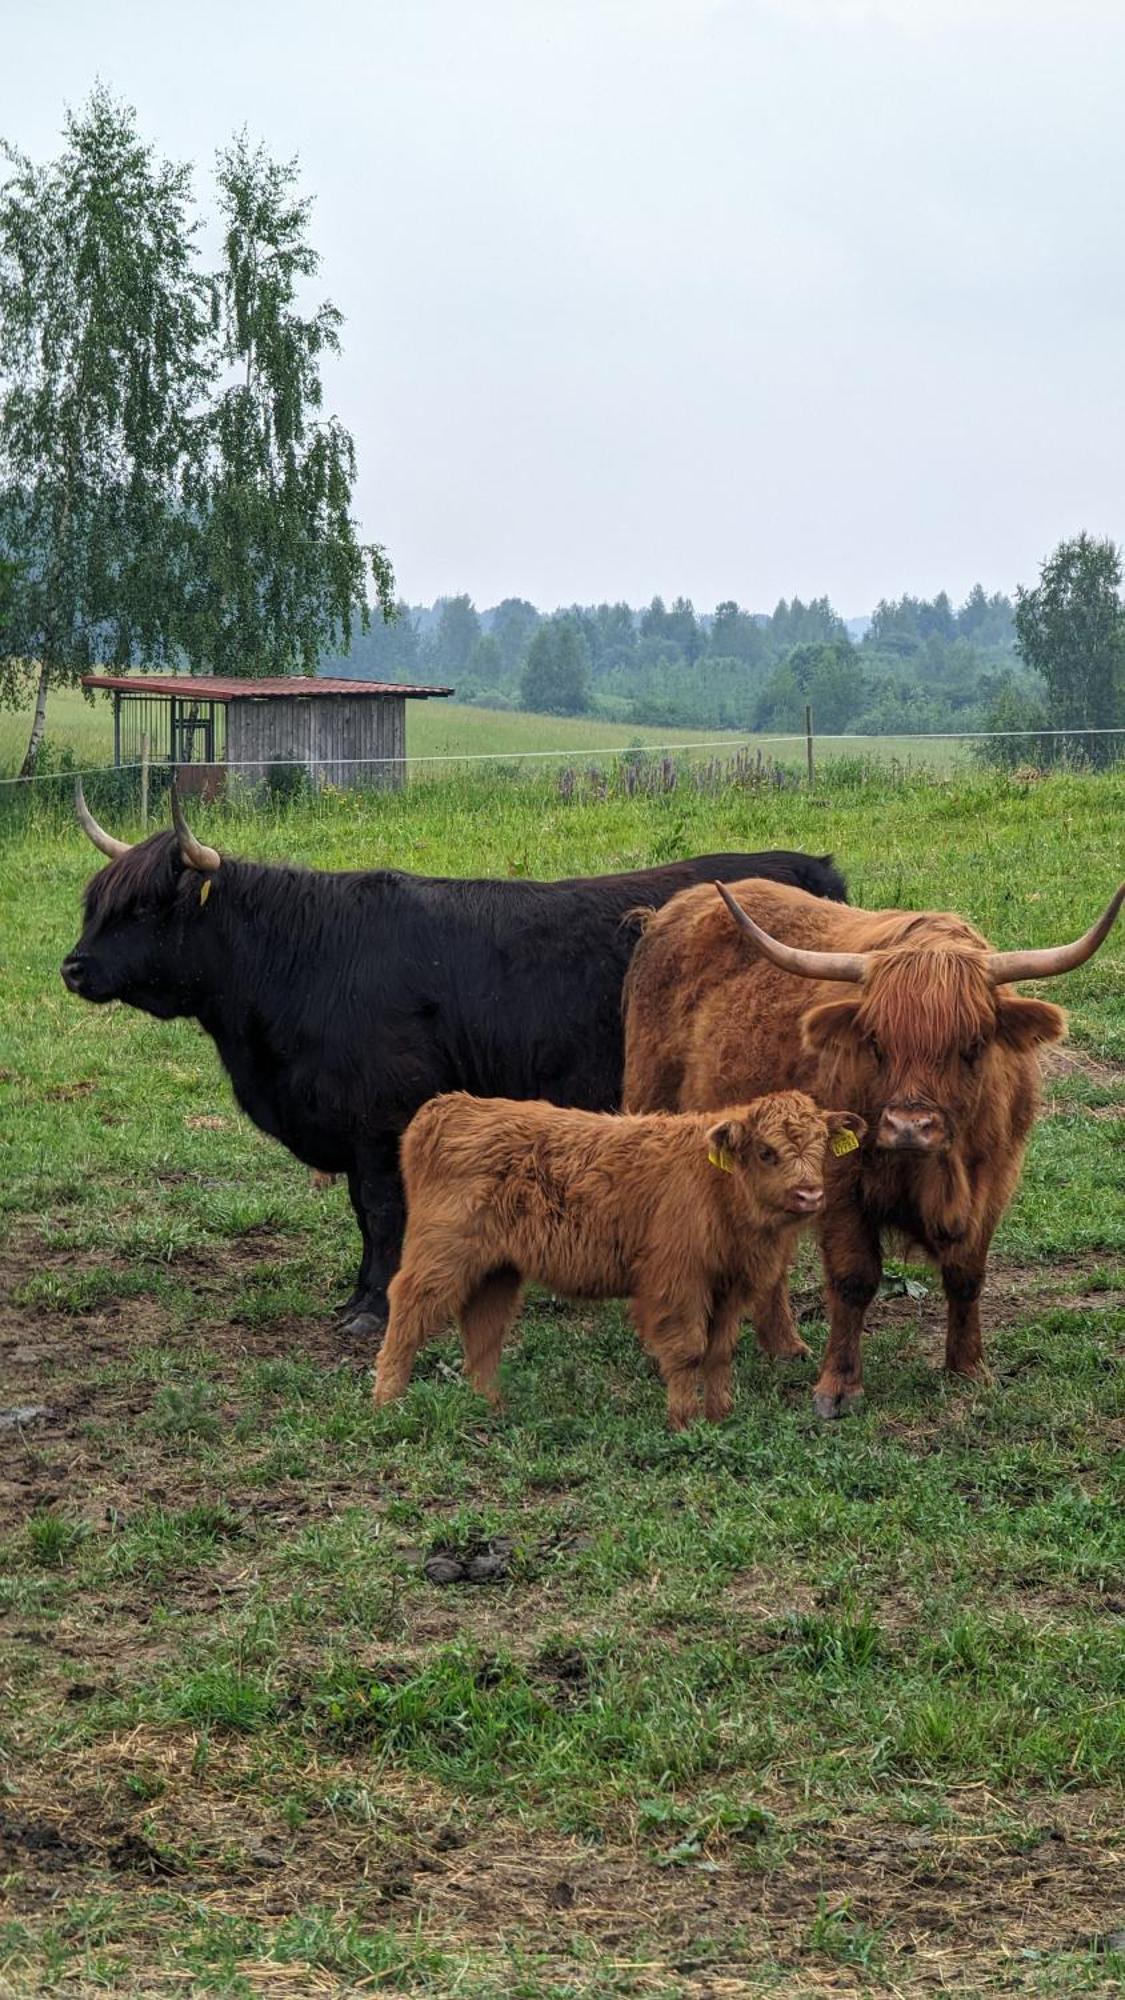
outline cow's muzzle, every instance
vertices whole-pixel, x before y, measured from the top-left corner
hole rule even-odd
[[[790,1189],[786,1197],[785,1206],[789,1212],[799,1215],[811,1215],[817,1213],[822,1208],[824,1200],[823,1188],[819,1186],[807,1185]]]
[[[78,952],[70,954],[61,964],[60,974],[65,985],[70,992],[80,997],[90,997],[88,989],[88,968],[86,959]]]
[[[931,1153],[942,1149],[948,1144],[950,1135],[946,1119],[941,1112],[930,1108],[911,1106],[889,1106],[882,1112],[876,1136],[876,1145],[879,1150]]]

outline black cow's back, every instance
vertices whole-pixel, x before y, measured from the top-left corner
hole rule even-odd
[[[555,889],[575,887],[588,891],[600,883],[612,884],[629,879],[638,887],[635,904],[648,903],[650,884],[655,907],[683,889],[710,880],[764,879],[799,888],[825,899],[847,902],[846,884],[831,855],[815,856],[804,852],[778,849],[755,853],[716,853],[645,868],[620,876],[566,878],[548,883],[523,885]]]
[[[622,985],[639,930],[638,908],[657,907],[699,882],[766,876],[840,899],[846,890],[830,859],[785,853],[709,855],[616,875],[555,881],[435,878],[389,870],[330,874],[224,862],[222,907],[230,907],[221,997],[207,1020],[245,1112],[311,1166],[345,1172],[378,1135],[397,1135],[427,1098],[454,1088],[485,1096],[536,1097],[591,1110],[616,1108],[623,1068]]]
[[[829,858],[782,852],[714,854],[615,875],[544,882],[502,879],[455,880],[404,875],[352,878],[363,901],[375,879],[381,886],[370,906],[370,949],[361,954],[367,1016],[381,1025],[369,1057],[365,1109],[356,1116],[369,1119],[376,1098],[399,1129],[428,1096],[457,1087],[481,1096],[542,1097],[562,1105],[611,1110],[619,1103],[623,1063],[622,984],[639,931],[638,909],[659,906],[699,882],[761,876],[846,901],[845,884]],[[357,930],[367,929],[357,910]]]

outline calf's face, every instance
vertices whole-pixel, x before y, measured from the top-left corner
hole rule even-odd
[[[825,1157],[830,1144],[841,1152],[853,1150],[867,1129],[863,1119],[850,1112],[820,1109],[804,1092],[774,1093],[740,1109],[739,1115],[717,1122],[707,1133],[711,1161],[718,1169],[751,1179],[757,1202],[764,1208],[789,1217],[814,1216],[823,1208]]]

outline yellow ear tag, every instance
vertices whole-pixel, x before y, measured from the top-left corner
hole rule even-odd
[[[858,1149],[859,1141],[855,1133],[849,1128],[842,1128],[833,1134],[830,1141],[831,1151],[835,1156],[840,1157]]]
[[[734,1163],[732,1156],[727,1148],[723,1147],[710,1148],[708,1155],[709,1162],[718,1169],[728,1173],[732,1172]]]
[[[205,905],[210,894],[212,885],[211,878],[208,876],[204,881],[201,887],[199,901],[201,907]]]

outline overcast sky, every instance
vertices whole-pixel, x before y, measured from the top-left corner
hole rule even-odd
[[[467,588],[482,607],[515,593],[543,604],[687,594],[703,609],[726,597],[766,610],[782,595],[828,593],[845,616],[869,610],[880,596],[1025,582],[1057,539],[1078,529],[1125,537],[1125,228],[1125,7],[1117,0],[612,0],[146,0],[3,0],[0,130],[37,157],[56,149],[64,104],[80,105],[97,75],[137,106],[143,131],[167,154],[196,161],[203,190],[215,149],[241,124],[280,154],[298,153],[315,208],[324,289],[346,313],[344,359],[331,370],[330,400],[358,439],[362,526],[386,544],[410,601]]]

